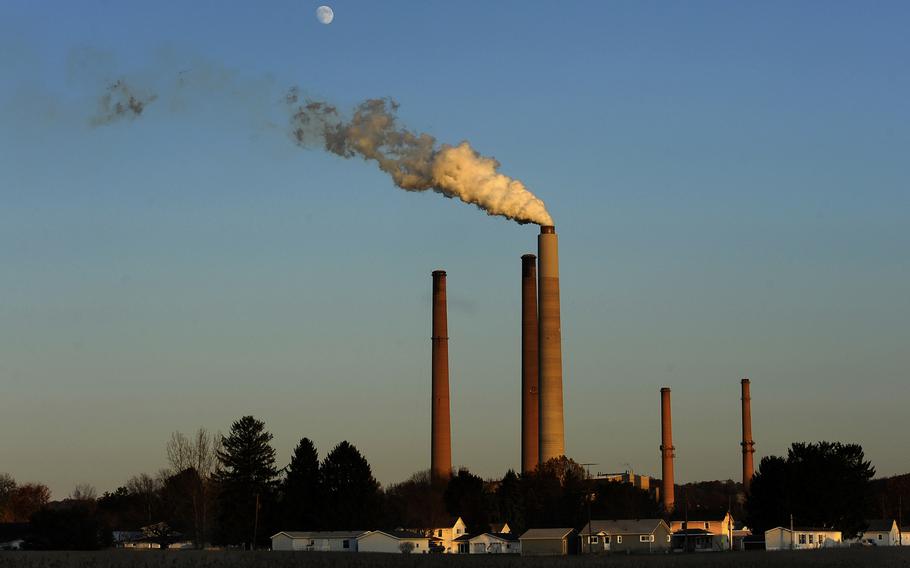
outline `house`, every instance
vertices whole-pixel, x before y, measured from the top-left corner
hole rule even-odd
[[[584,554],[614,552],[630,553],[635,552],[666,552],[670,550],[671,538],[669,525],[661,519],[636,519],[634,520],[593,520],[582,529],[580,553]]]
[[[734,520],[728,511],[710,515],[700,515],[692,519],[682,519],[677,516],[670,522],[670,528],[673,535],[673,548],[703,551],[731,550],[733,545]]]
[[[566,555],[575,553],[575,530],[571,528],[547,528],[545,529],[529,529],[519,537],[520,545],[520,551],[523,556],[538,555]]]
[[[271,548],[275,551],[322,551],[345,552],[358,552],[358,538],[370,531],[358,531],[283,531],[271,536]]]
[[[905,526],[900,529],[900,546],[910,546],[910,526]]]
[[[857,540],[859,542],[870,543],[879,546],[896,546],[900,545],[901,534],[897,522],[892,519],[877,519],[875,520],[867,520],[868,528],[861,532]]]
[[[454,543],[455,540],[467,534],[467,528],[465,523],[461,517],[456,517],[448,520],[443,526],[427,530],[417,530],[412,532],[421,533],[433,539],[435,543],[441,547],[445,553],[458,553],[457,547]]]
[[[522,550],[518,536],[508,533],[484,533],[469,539],[469,550],[471,554],[518,554]]]
[[[798,527],[792,530],[781,526],[765,531],[765,549],[771,551],[792,549],[797,550],[842,547],[842,532],[823,528],[802,528]]]
[[[453,541],[451,553],[464,554],[470,554],[470,540],[473,536],[469,534],[465,534],[460,536]]]
[[[429,552],[430,544],[430,539],[422,534],[406,531],[395,530],[383,531],[378,530],[362,534],[357,540],[358,552],[403,553],[407,552],[418,554],[424,554]]]

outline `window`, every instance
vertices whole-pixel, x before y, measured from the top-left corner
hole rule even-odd
[[[344,549],[349,549],[350,547],[350,542],[348,539],[344,539],[342,544]]]
[[[604,543],[606,544],[610,544],[611,537],[608,535],[607,534],[604,538]]]
[[[709,530],[709,524],[710,523],[706,522],[704,524],[704,530]]]
[[[814,534],[809,534],[808,536],[808,540],[809,544],[814,544]]]
[[[649,534],[649,542],[655,542],[655,535],[651,534],[650,536]]]
[[[799,544],[804,545],[806,544],[806,534],[802,533],[800,534],[799,535]]]
[[[616,538],[616,542],[617,544],[621,544],[623,542],[622,537],[621,535],[617,535]]]
[[[437,534],[437,536],[441,538],[443,536],[442,533],[443,533],[442,529],[438,529]]]
[[[598,537],[599,536],[593,535],[589,537],[589,544],[598,544]]]
[[[671,536],[669,533],[666,538],[666,540],[668,543],[671,542]]]
[[[649,542],[649,536],[647,535],[640,535],[639,539],[641,543],[642,542]]]
[[[817,541],[819,545],[823,544],[824,542],[824,535],[819,533]]]
[[[883,535],[881,534],[878,535],[878,540],[882,540],[883,539]]]
[[[415,543],[415,548],[419,548],[419,543]]]

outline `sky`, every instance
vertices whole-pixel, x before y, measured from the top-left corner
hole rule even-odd
[[[739,380],[751,378],[756,456],[781,455],[793,441],[835,440],[861,443],[880,476],[910,472],[910,438],[905,436],[910,332],[908,238],[910,121],[910,6],[905,2],[548,2],[334,1],[335,21],[323,26],[315,18],[317,3],[298,0],[155,2],[5,0],[0,12],[0,472],[49,485],[55,498],[63,498],[80,482],[111,491],[132,475],[165,467],[165,444],[172,431],[228,431],[233,421],[249,413],[266,422],[282,467],[301,437],[313,438],[322,456],[343,439],[359,447],[384,485],[429,467],[431,270],[447,269],[453,462],[491,479],[520,466],[520,255],[535,251],[537,231],[436,194],[401,191],[374,164],[294,145],[282,96],[292,85],[347,112],[365,98],[392,97],[404,125],[452,144],[466,140],[545,201],[559,231],[567,455],[604,473],[628,469],[660,477],[659,388],[672,387],[677,482],[740,477]],[[116,78],[157,97],[138,118],[93,126],[99,98]]]

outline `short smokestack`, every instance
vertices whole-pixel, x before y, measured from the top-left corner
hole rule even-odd
[[[446,272],[441,270],[432,271],[432,366],[431,449],[431,478],[438,480],[444,480],[450,478],[452,469],[449,386],[447,315],[446,282]]]
[[[754,452],[754,442],[752,438],[750,382],[748,378],[741,379],[742,423],[742,443],[741,441],[742,450],[743,485],[745,493],[749,493],[754,470],[753,456]]]
[[[561,338],[559,278],[558,259],[558,240],[554,226],[546,225],[540,227],[538,246],[539,339],[538,347],[539,361],[539,459],[542,464],[552,458],[565,455]]]
[[[536,258],[534,254],[524,254],[522,258],[522,369],[521,387],[522,391],[521,454],[521,469],[525,473],[534,471],[539,462],[539,439],[538,352],[538,339],[537,277]]]
[[[672,429],[670,388],[664,387],[661,391],[661,429],[662,435],[660,448],[662,456],[662,502],[665,513],[669,513],[673,511],[675,505],[674,494],[674,463],[675,451],[672,440]]]

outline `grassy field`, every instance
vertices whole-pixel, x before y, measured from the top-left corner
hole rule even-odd
[[[613,566],[624,568],[702,567],[707,568],[814,567],[818,568],[869,567],[910,567],[910,549],[848,549],[823,551],[720,553],[684,555],[576,557],[553,558],[478,555],[446,556],[327,553],[317,553],[214,551],[133,551],[117,550],[93,552],[0,552],[0,568],[182,568],[199,567],[222,568],[306,568],[356,568],[377,567],[427,568],[446,567],[541,568],[555,566],[570,568]]]

